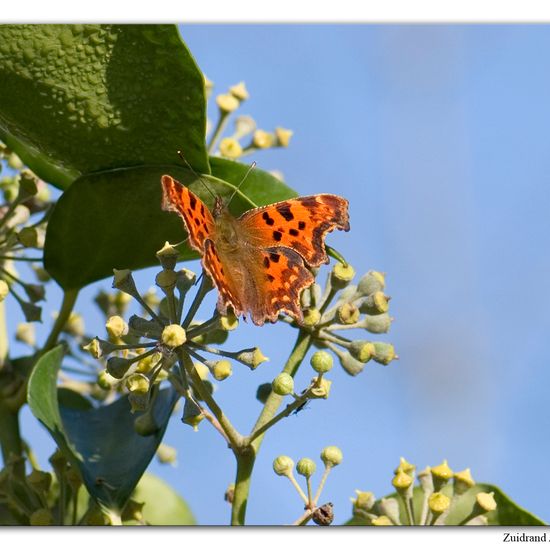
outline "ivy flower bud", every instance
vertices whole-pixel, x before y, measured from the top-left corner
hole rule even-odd
[[[182,297],[194,284],[196,280],[196,275],[191,271],[184,268],[175,273],[177,274],[176,288]]]
[[[0,279],[0,303],[3,302],[9,293],[9,287],[5,280]]]
[[[355,499],[352,498],[351,501],[353,505],[353,516],[363,516],[367,513],[372,509],[374,505],[376,500],[374,494],[371,492],[367,492],[356,490],[356,495],[357,495]]]
[[[248,366],[253,370],[255,369],[262,363],[269,360],[268,358],[264,356],[260,349],[261,348],[253,348],[240,351],[235,358],[240,362]]]
[[[117,379],[122,379],[125,375],[132,364],[131,360],[120,357],[112,357],[107,360],[106,368],[107,372],[112,376]]]
[[[23,288],[30,301],[33,303],[35,303],[45,299],[45,289],[43,285],[37,284],[24,284]]]
[[[294,132],[291,130],[280,127],[275,128],[276,145],[282,147],[288,147],[291,138]]]
[[[38,190],[38,179],[36,175],[28,169],[22,169],[19,175],[19,193],[21,198],[24,199],[29,198],[37,194]]]
[[[366,315],[360,323],[360,327],[372,333],[377,334],[387,333],[390,329],[391,325],[393,319],[386,313],[372,316],[374,315]]]
[[[230,94],[221,94],[216,97],[216,103],[223,114],[227,114],[232,112],[236,110],[239,106],[240,102],[234,95]]]
[[[97,359],[102,356],[102,350],[99,339],[98,338],[94,338],[86,345],[82,347],[82,349],[88,352],[93,357]]]
[[[260,403],[265,404],[272,390],[272,386],[271,383],[266,383],[259,385],[257,389],[256,396],[257,399]]]
[[[355,275],[355,271],[353,267],[349,264],[344,264],[338,261],[333,268],[331,274],[331,282],[333,287],[338,289],[342,289],[346,287],[353,279]]]
[[[352,357],[362,363],[366,363],[374,356],[376,351],[374,346],[372,342],[364,340],[358,340],[352,342],[349,347],[349,351]]]
[[[22,245],[27,248],[39,248],[39,230],[35,227],[25,227],[18,232],[17,238]]]
[[[238,84],[231,86],[229,90],[231,95],[241,102],[249,98],[249,94],[243,81],[238,83]]]
[[[20,300],[18,302],[24,315],[26,322],[41,322],[41,315],[42,311],[41,307],[37,306],[33,303],[27,302]]]
[[[129,392],[133,393],[142,394],[146,394],[149,390],[150,386],[150,382],[147,376],[140,373],[134,373],[127,377],[125,384]]]
[[[157,449],[156,453],[159,461],[163,464],[170,464],[175,465],[177,460],[177,451],[174,447],[161,443]]]
[[[379,510],[383,516],[388,517],[394,525],[401,525],[400,517],[399,503],[397,499],[393,498],[381,498],[379,505]]]
[[[235,139],[230,137],[226,137],[221,140],[219,146],[220,154],[224,157],[232,159],[238,158],[242,155],[243,151],[241,146],[239,142]]]
[[[294,381],[292,377],[288,374],[283,372],[278,375],[272,382],[272,388],[275,393],[281,396],[284,396],[292,393],[294,389]]]
[[[219,321],[220,327],[225,331],[233,331],[238,327],[239,323],[238,319],[232,311],[230,311],[225,315],[220,316]]]
[[[315,371],[321,374],[325,374],[331,370],[333,366],[333,359],[332,355],[325,351],[316,351],[312,356],[310,360],[310,364]]]
[[[164,245],[160,250],[156,252],[156,256],[164,270],[169,270],[173,271],[177,262],[178,256],[179,254],[176,248],[166,241]]]
[[[17,326],[15,335],[15,339],[30,346],[34,346],[36,342],[34,326],[32,323],[19,323]]]
[[[417,478],[420,483],[422,489],[425,494],[430,494],[433,492],[434,488],[433,484],[433,480],[430,468],[426,466],[426,468],[417,474]]]
[[[407,491],[412,485],[414,480],[410,475],[402,471],[398,471],[394,478],[392,480],[392,484],[399,493],[401,494]]]
[[[162,353],[154,353],[150,355],[147,355],[138,361],[136,367],[136,372],[145,374],[149,372],[161,361],[162,357]]]
[[[298,474],[303,476],[309,478],[314,474],[316,470],[316,466],[315,462],[311,459],[307,458],[301,458],[296,465],[296,470]]]
[[[366,296],[378,291],[383,291],[385,287],[385,275],[380,272],[371,270],[361,277],[358,283],[357,288],[357,294],[361,295]]]
[[[330,468],[334,467],[338,465],[342,462],[343,458],[343,453],[338,447],[334,446],[328,446],[323,449],[321,453],[320,457],[324,464],[326,468]]]
[[[290,457],[283,455],[279,455],[273,462],[273,469],[276,474],[280,476],[290,477],[292,476],[292,472],[294,465],[294,461]]]
[[[317,378],[314,378],[310,381],[312,382],[312,386],[310,390],[311,398],[321,398],[326,399],[329,397],[331,385],[332,385],[332,381],[322,378],[319,382]]]
[[[378,517],[373,519],[371,523],[372,523],[373,526],[392,526],[393,524],[391,520],[388,516],[382,515]]]
[[[274,135],[263,130],[259,129],[254,132],[252,141],[252,145],[260,149],[264,149],[268,148],[272,146],[275,140]]]
[[[392,361],[398,358],[395,352],[394,347],[392,344],[381,342],[374,342],[375,353],[373,357],[374,361],[384,365],[388,365]]]
[[[25,167],[22,161],[19,156],[15,153],[14,152],[10,152],[7,158],[7,162],[10,167],[11,168],[15,170],[21,170]]]
[[[131,329],[136,332],[147,338],[156,339],[161,339],[161,331],[159,325],[156,321],[152,320],[148,320],[143,318],[136,315],[132,315],[129,320],[128,324]]]
[[[231,483],[228,487],[224,494],[224,500],[230,504],[232,504],[234,500],[235,487],[235,483]]]
[[[108,318],[105,325],[107,332],[111,338],[115,341],[128,334],[128,326],[126,322],[119,316],[115,315]]]
[[[164,269],[156,275],[155,281],[156,285],[162,289],[165,293],[170,292],[174,289],[176,285],[177,277],[176,273],[172,270],[168,269]]]
[[[309,308],[304,311],[303,324],[305,326],[311,327],[315,326],[319,322],[321,318],[321,314],[319,310],[315,308]]]
[[[31,526],[49,526],[54,524],[54,520],[53,516],[51,512],[48,508],[41,508],[34,511],[29,518],[29,522]]]
[[[435,491],[438,492],[453,476],[453,472],[448,465],[447,460],[444,460],[440,465],[431,468],[431,470],[434,486]]]
[[[45,269],[40,266],[36,265],[32,265],[32,268],[38,280],[43,283],[50,282],[51,278],[49,274]]]
[[[483,512],[489,512],[493,511],[497,508],[497,504],[494,498],[494,492],[487,493],[485,492],[479,492],[476,496],[476,503]]]
[[[192,400],[186,399],[185,402],[182,420],[182,422],[191,426],[196,433],[198,430],[198,426],[205,417],[199,408]]]
[[[232,375],[232,367],[230,361],[226,360],[220,360],[215,363],[212,370],[212,374],[215,379],[219,381],[225,380],[227,378]]]
[[[454,483],[453,481],[454,494],[460,495],[464,493],[476,484],[471,475],[470,468],[468,468],[462,471],[454,473]]]
[[[401,457],[400,458],[400,462],[398,466],[394,471],[394,475],[401,471],[413,476],[416,469],[416,466],[408,462],[405,458]]]
[[[432,513],[437,517],[447,510],[450,507],[451,501],[449,497],[440,492],[434,492],[429,496],[428,501],[428,505]]]
[[[132,296],[138,295],[137,287],[133,278],[131,270],[125,269],[121,270],[113,269],[114,275],[112,287]]]
[[[381,291],[378,291],[362,298],[359,304],[359,311],[366,314],[373,315],[378,315],[382,313],[386,313],[389,309],[389,302],[390,298]]]
[[[162,332],[161,339],[163,343],[167,346],[171,348],[175,348],[183,345],[186,341],[186,334],[185,329],[179,325],[173,324],[165,327]]]
[[[347,302],[338,307],[337,314],[338,321],[343,324],[353,324],[358,321],[360,316],[360,312],[358,308],[353,303]]]
[[[100,388],[107,391],[109,390],[119,381],[107,372],[107,370],[104,370],[98,373],[97,379],[97,383]]]
[[[237,140],[248,135],[253,132],[256,128],[256,123],[252,117],[248,115],[241,115],[236,117],[234,123],[235,131],[232,137]]]

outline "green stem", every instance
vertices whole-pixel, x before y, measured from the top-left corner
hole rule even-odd
[[[187,328],[193,319],[206,294],[211,290],[212,290],[213,286],[209,276],[203,272],[201,283],[199,288],[197,292],[182,324],[183,328],[187,329]]]
[[[255,460],[262,442],[265,435],[265,431],[252,441],[248,440],[249,445],[245,447],[249,452],[237,454],[237,472],[231,518],[232,525],[244,525],[252,472]],[[304,330],[300,330],[293,349],[285,365],[283,372],[294,376],[312,343],[312,336]],[[253,434],[270,421],[275,416],[282,401],[283,397],[271,392],[251,432]]]
[[[220,111],[220,115],[216,126],[209,141],[207,148],[209,154],[213,154],[214,149],[217,141],[226,125],[229,119],[229,113],[224,111]]]
[[[51,331],[45,343],[41,353],[43,353],[51,349],[56,345],[58,338],[69,318],[74,306],[79,293],[78,289],[72,289],[70,290],[66,290],[63,295],[63,300],[59,314],[55,321]]]
[[[0,373],[7,363],[8,359],[9,346],[7,330],[5,312],[5,303],[3,300],[0,304]]]
[[[201,399],[206,403],[223,429],[229,441],[234,452],[236,452],[243,447],[243,436],[236,430],[220,408],[210,393],[205,387],[203,382],[196,370],[191,359],[187,353],[180,348],[176,348],[176,352],[181,365],[182,365],[190,378],[193,382],[193,386],[199,394]]]
[[[319,499],[327,479],[329,474],[331,470],[331,466],[326,466],[321,480],[312,503],[316,506],[317,506],[318,502]]]

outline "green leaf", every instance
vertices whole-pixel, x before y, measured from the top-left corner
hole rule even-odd
[[[171,163],[179,149],[183,150],[187,160],[197,171],[210,173],[204,138],[206,125],[206,103],[203,76],[181,38],[175,25],[62,25],[1,25],[0,31],[0,137],[42,178],[63,189],[67,188],[76,176],[101,170],[139,165]]]
[[[80,401],[78,408],[59,407],[57,383],[57,375],[63,356],[63,346],[58,346],[41,357],[30,376],[28,390],[28,403],[33,413],[46,427],[60,448],[81,474],[89,494],[100,504],[114,510],[121,510],[153,457],[160,443],[178,396],[172,387],[159,391],[153,407],[153,415],[158,429],[153,435],[141,436],[134,429],[134,423],[138,415],[131,413],[128,398],[122,397],[109,405],[96,408],[83,408]]]
[[[459,525],[469,516],[473,509],[477,493],[482,492],[493,493],[497,506],[496,510],[487,514],[488,524],[498,526],[532,526],[547,525],[544,521],[517,504],[496,486],[484,483],[477,483],[476,485],[452,502],[451,509],[445,520],[445,525]],[[415,486],[413,493],[413,506],[415,521],[419,521],[421,514],[424,497],[424,493],[419,486]],[[384,498],[391,498],[398,499],[401,524],[408,525],[407,517],[402,499],[395,492]],[[346,525],[366,525],[370,524],[364,518],[355,516],[346,523]],[[441,491],[452,499],[452,486],[448,485]],[[377,500],[373,508],[374,514],[381,514],[379,507],[381,500]]]
[[[195,525],[196,521],[188,505],[176,491],[169,485],[157,476],[145,472],[132,496],[135,501],[145,503],[142,512],[146,522],[152,525]]]
[[[158,264],[155,254],[166,241],[177,243],[186,238],[183,222],[176,214],[162,211],[160,177],[168,173],[190,188],[212,209],[215,194],[228,201],[248,170],[248,166],[234,162],[211,159],[214,173],[224,177],[227,181],[203,174],[200,179],[190,171],[175,165],[161,166],[146,166],[101,172],[80,177],[60,198],[55,206],[48,224],[44,254],[46,269],[65,290],[81,288],[90,283],[112,275],[112,269],[137,269]],[[230,204],[231,213],[238,215],[256,205],[262,205],[295,196],[294,190],[262,170],[253,170],[246,179]],[[180,248],[182,261],[199,257],[185,244]]]

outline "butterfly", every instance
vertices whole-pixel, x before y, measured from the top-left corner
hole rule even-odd
[[[286,312],[300,323],[304,322],[300,304],[300,292],[314,283],[314,277],[309,268],[330,262],[323,246],[326,234],[335,229],[349,231],[348,200],[332,194],[321,194],[290,199],[249,210],[237,218],[231,214],[221,197],[217,197],[212,211],[191,191],[167,174],[161,177],[162,193],[162,210],[176,212],[182,219],[188,234],[189,245],[201,254],[203,267],[219,291],[217,310],[224,315],[231,306],[236,316],[248,315],[254,324],[260,326],[266,321],[275,322],[281,312]]]

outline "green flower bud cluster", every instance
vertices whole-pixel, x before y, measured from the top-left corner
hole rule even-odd
[[[385,274],[375,271],[370,271],[363,276],[356,285],[351,283],[355,276],[354,268],[341,260],[335,264],[327,279],[324,291],[316,284],[302,292],[301,303],[304,313],[303,327],[311,333],[315,347],[328,348],[333,352],[346,372],[353,376],[362,372],[369,361],[387,365],[398,357],[392,344],[364,339],[351,339],[341,333],[352,329],[365,330],[373,334],[388,333],[393,320],[389,313],[389,297],[384,293],[385,285]]]
[[[488,523],[490,513],[496,511],[497,505],[494,494],[483,491],[483,486],[476,486],[469,469],[453,473],[446,460],[437,466],[427,467],[416,475],[416,467],[401,457],[400,463],[394,471],[392,482],[396,494],[378,501],[371,492],[356,491],[356,497],[352,499],[353,524],[381,525],[479,525]],[[415,476],[419,483],[415,486]]]
[[[284,455],[278,456],[273,462],[273,470],[277,475],[288,478],[302,500],[305,504],[305,507],[309,512],[306,522],[311,519],[316,523],[320,525],[331,525],[333,518],[333,507],[332,503],[327,503],[322,505],[318,505],[319,499],[323,490],[329,474],[331,470],[342,462],[343,458],[343,453],[337,446],[328,446],[321,451],[320,458],[324,465],[324,472],[315,493],[312,492],[311,479],[317,469],[315,461],[310,458],[300,458],[296,464],[292,458]],[[300,476],[304,477],[306,481],[306,491],[303,490],[294,476],[294,471]]]
[[[35,174],[25,167],[17,155],[8,149],[4,144],[0,144],[0,171],[8,165],[11,175],[0,178],[0,190],[4,199],[0,204],[0,302],[4,301],[9,293],[15,299],[22,311],[27,324],[41,320],[41,307],[36,304],[45,298],[44,271],[35,261],[41,263],[41,258],[47,222],[44,213],[50,206],[48,191],[45,183],[39,180]],[[25,281],[15,265],[19,262],[41,270],[41,276],[36,270],[33,275],[37,277],[38,283]]]
[[[64,518],[64,524],[81,524],[84,520],[87,506],[81,506],[74,510],[73,506],[83,482],[79,471],[72,467],[67,461],[64,455],[58,450],[49,459],[54,472],[43,471],[35,467],[29,468],[24,457],[12,455],[6,460],[3,468],[0,472],[0,500],[11,525],[28,525],[37,526],[60,525],[60,512]],[[59,487],[64,486],[64,499],[60,501]]]
[[[235,159],[258,150],[279,147],[288,147],[293,131],[280,127],[270,132],[258,128],[254,119],[247,115],[236,115],[233,120],[234,130],[232,134],[222,138],[222,136],[231,116],[236,112],[243,102],[250,97],[244,81],[230,87],[227,92],[216,96],[215,101],[218,108],[218,117],[210,138],[209,148],[212,152],[219,141],[217,153],[223,157],[231,159]],[[212,91],[213,85],[209,80],[206,87],[208,91]],[[248,137],[248,143],[243,145],[242,140]],[[208,129],[212,126],[209,120]]]

